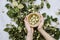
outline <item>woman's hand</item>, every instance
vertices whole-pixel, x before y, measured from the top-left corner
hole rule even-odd
[[[34,32],[33,28],[30,27],[30,25],[27,20],[27,15],[24,20],[25,24],[25,26],[28,32],[27,35],[26,40],[33,40],[33,30]]]
[[[42,15],[41,16],[41,20],[38,27],[38,31],[41,33],[46,40],[56,40],[48,34],[44,29],[43,31],[43,27],[42,29],[44,23],[44,19]]]
[[[30,27],[30,25],[27,20],[27,15],[24,20],[26,29],[27,29],[28,33],[31,33],[29,32],[33,33],[33,28]]]
[[[44,19],[42,15],[41,16],[40,22],[38,26],[38,31],[39,31],[40,27],[41,29],[44,23]]]

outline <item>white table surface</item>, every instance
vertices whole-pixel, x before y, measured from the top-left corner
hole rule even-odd
[[[9,40],[9,36],[8,33],[3,31],[4,28],[6,28],[6,24],[11,23],[11,19],[8,17],[6,13],[8,10],[5,6],[6,3],[8,3],[7,0],[0,0],[0,40]],[[49,0],[47,1],[51,4],[51,8],[49,9],[45,8],[47,7],[45,5],[44,7],[41,11],[40,9],[40,13],[46,12],[48,16],[49,15],[53,15],[51,16],[56,17],[58,18],[58,22],[60,23],[60,17],[59,19],[60,15],[58,16],[57,17],[56,12],[58,11],[59,8],[60,10],[60,0]],[[40,4],[40,1],[38,0],[34,3],[36,4]],[[58,26],[56,27],[60,29],[60,25],[56,25]],[[52,23],[53,26],[57,24],[53,23]],[[13,21],[12,24],[15,24],[16,25]],[[3,10],[4,12],[5,13],[2,12]],[[60,40],[60,39],[59,38],[59,40]]]

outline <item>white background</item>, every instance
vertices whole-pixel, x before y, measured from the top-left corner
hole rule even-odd
[[[9,36],[8,33],[3,31],[4,28],[6,28],[6,24],[11,23],[11,21],[11,19],[7,16],[6,12],[8,11],[6,7],[5,6],[6,3],[9,3],[5,0],[0,0],[0,40],[9,40]],[[48,16],[49,15],[52,15],[53,17],[57,17],[58,19],[59,24],[60,22],[60,17],[59,19],[60,15],[57,16],[56,13],[60,8],[60,0],[49,0],[47,1],[51,4],[51,8],[49,9],[45,8],[47,7],[45,5],[44,7],[41,11],[40,9],[40,13],[46,12]],[[38,0],[34,3],[36,4],[40,4],[40,1]],[[58,27],[56,28],[59,28],[60,30],[60,24],[56,26]],[[53,26],[57,24],[53,23],[52,23]],[[15,24],[13,21],[12,23]],[[3,12],[4,10],[4,14]]]

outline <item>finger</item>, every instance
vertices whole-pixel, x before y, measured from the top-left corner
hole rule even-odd
[[[45,19],[42,19],[41,18],[40,23],[45,21],[43,20]]]
[[[28,14],[25,18],[27,19],[28,18]]]
[[[27,15],[24,20],[25,21],[27,21]]]
[[[44,23],[43,19],[40,23],[42,26]]]
[[[41,15],[42,20],[43,18],[43,16]]]
[[[41,14],[41,22],[45,21],[44,20],[43,16]]]
[[[41,27],[44,23],[44,19],[42,15],[41,14],[40,25]]]

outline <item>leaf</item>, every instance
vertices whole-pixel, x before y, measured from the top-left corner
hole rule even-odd
[[[15,7],[14,9],[16,13],[19,12],[19,8]]]
[[[34,9],[36,10],[34,11],[38,11],[40,8],[39,4],[37,7],[36,5]]]
[[[27,9],[27,8],[26,4],[22,3],[24,6],[24,8],[20,10],[22,13],[29,11]]]
[[[44,2],[41,2],[41,10],[44,6]]]
[[[54,35],[55,39],[59,40],[58,39],[60,38],[60,31],[58,30],[57,30]]]
[[[24,5],[23,4],[19,4],[17,7],[20,9],[24,8]]]
[[[52,21],[57,22],[57,18],[53,18]]]
[[[48,14],[47,17],[44,21],[44,25],[46,26],[50,24],[51,24],[51,18]]]
[[[28,9],[31,9],[32,7],[32,5],[28,5]]]
[[[18,6],[18,3],[14,0],[12,3],[12,4],[14,7]]]
[[[5,28],[4,31],[8,32],[10,28]]]
[[[46,3],[47,8],[49,9],[50,8],[50,4],[48,3]]]
[[[41,14],[44,16],[42,17],[46,17],[46,13]]]
[[[13,8],[11,9],[7,12],[7,14],[10,18],[17,17],[18,13],[17,15],[17,11],[20,11],[16,9],[18,8]]]
[[[20,27],[16,28],[19,30],[20,33],[22,31],[22,27]]]
[[[10,4],[6,4],[5,7],[9,9],[12,8]]]

